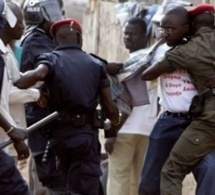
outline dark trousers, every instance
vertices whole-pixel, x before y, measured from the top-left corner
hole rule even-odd
[[[85,195],[98,195],[100,188],[100,177],[101,173],[100,166],[100,144],[98,140],[98,135],[92,134],[88,134],[78,134],[70,137],[64,138],[57,138],[53,139],[52,144],[54,150],[59,160],[59,166],[62,173],[62,177],[65,182],[65,186],[64,191],[76,194]]]
[[[30,195],[30,193],[28,189],[27,183],[24,181],[16,167],[13,159],[7,155],[4,151],[0,150],[0,194],[3,195]]]

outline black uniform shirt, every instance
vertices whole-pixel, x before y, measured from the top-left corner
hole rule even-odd
[[[38,28],[29,33],[29,34],[22,42],[22,53],[20,67],[21,72],[26,72],[26,71],[34,69],[35,65],[35,59],[37,56],[46,52],[50,52],[54,50],[57,46],[53,40],[42,30]]]
[[[66,45],[57,47],[55,51],[39,56],[37,60],[39,62],[36,64],[46,64],[49,68],[49,74],[46,79],[47,84],[50,92],[50,97],[49,101],[50,105],[50,109],[53,111],[65,111],[71,114],[86,114],[91,112],[97,107],[99,100],[99,90],[104,87],[109,87],[109,81],[105,72],[101,61],[97,59],[90,55],[83,52],[79,46],[70,44],[71,45]],[[68,129],[75,128],[66,124],[65,126],[66,129],[63,134],[58,130],[60,132],[60,136],[69,135],[65,132],[77,132],[76,129],[72,131]],[[79,132],[92,131],[87,125],[78,131]],[[62,125],[60,129],[62,130]]]

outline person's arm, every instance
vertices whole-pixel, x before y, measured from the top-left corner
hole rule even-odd
[[[105,87],[100,90],[101,102],[103,106],[103,108],[106,114],[107,118],[108,118],[111,120],[112,124],[112,130],[118,131],[118,126],[121,125],[121,118],[120,113],[116,105],[113,101],[111,97],[110,90],[110,88],[109,87]],[[115,142],[116,141],[116,137],[110,137],[112,138],[107,138],[104,145],[106,151],[110,156],[113,151]]]
[[[101,79],[99,85],[99,93],[101,101],[101,104],[105,113],[108,119],[109,118],[111,120],[112,124],[117,124],[119,121],[119,111],[116,105],[113,101],[111,96],[110,87],[110,82],[108,78],[107,79],[107,74],[105,70],[104,66],[101,66]]]
[[[40,91],[38,89],[32,88],[24,89],[20,89],[15,86],[12,86],[11,91],[10,89],[9,99],[9,103],[12,104],[22,103],[37,102],[39,100],[40,96]]]
[[[14,146],[17,152],[19,161],[20,160],[23,159],[28,158],[30,153],[29,152],[28,146],[24,143],[24,141],[27,137],[27,131],[26,133],[25,129],[21,129],[11,125],[4,117],[0,112],[0,126],[4,129],[7,134],[12,140],[14,142]]]
[[[10,105],[17,104],[23,104],[31,102],[37,102],[39,106],[43,108],[47,106],[47,103],[48,99],[47,95],[40,91],[40,90],[33,88],[24,89],[20,89],[15,86],[12,86],[11,91],[10,89],[9,100]]]
[[[107,66],[107,72],[108,74],[113,76],[117,74],[117,72],[118,74],[121,68],[122,70],[123,64],[124,63],[116,63],[110,62],[112,63],[108,63]]]
[[[22,75],[22,76],[19,80],[15,82],[15,86],[16,86],[21,89],[25,89],[30,87],[37,83],[39,81],[40,81],[44,80],[49,73],[49,68],[48,66],[44,64],[39,64],[41,65],[38,65],[36,69],[29,71],[28,71]]]
[[[153,80],[166,73],[170,73],[179,68],[187,68],[186,64],[186,57],[187,59],[186,52],[184,52],[190,48],[182,45],[181,47],[175,48],[167,52],[166,53],[166,54],[162,59],[151,66],[142,73],[142,79],[145,80]]]
[[[104,111],[108,119],[109,118],[112,122],[112,124],[116,124],[118,123],[120,119],[119,118],[119,111],[116,105],[113,101],[111,97],[110,90],[109,86],[104,88],[103,87],[100,91],[101,102],[103,106]]]
[[[170,73],[170,72],[174,70],[172,69],[171,71],[169,64],[164,62],[165,63],[159,62],[158,62],[154,64],[145,70],[142,74],[142,80],[152,80],[156,79],[160,76],[165,73]]]
[[[122,119],[119,111],[116,105],[113,101],[111,96],[110,87],[110,83],[104,70],[103,68],[102,74],[102,78],[100,84],[100,93],[101,103],[104,111],[108,119],[109,118],[111,120],[112,124],[112,130],[113,130],[117,131],[119,126],[120,125],[121,125]],[[114,148],[114,144],[116,140],[116,137],[110,137],[112,138],[107,138],[104,145],[105,149],[108,154],[111,154]]]

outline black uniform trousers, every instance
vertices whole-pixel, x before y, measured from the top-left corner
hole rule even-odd
[[[67,192],[74,193],[82,195],[99,195],[100,181],[101,172],[100,165],[100,149],[101,147],[98,138],[98,134],[83,133],[85,134],[77,134],[69,137],[63,138],[57,138],[53,139],[52,144],[54,150],[59,160],[60,169],[66,181],[67,187]]]

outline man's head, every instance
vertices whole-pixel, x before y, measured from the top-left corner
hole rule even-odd
[[[171,7],[170,9],[166,11],[160,23],[160,30],[164,39],[166,42],[168,46],[175,46],[181,43],[182,39],[188,34],[189,30],[189,25],[190,21],[189,20],[189,16],[187,11],[184,7],[180,6],[174,6],[176,7]]]
[[[200,29],[202,27],[208,27],[212,29],[214,29],[215,25],[215,20],[214,13],[215,15],[215,10],[214,6],[210,4],[203,3],[198,5],[192,9],[191,8],[188,12],[191,17],[192,23],[192,32],[194,33]]]
[[[187,1],[177,0],[163,0],[162,4],[159,7],[157,11],[154,15],[152,19],[153,25],[153,30],[155,38],[159,40],[160,38],[161,40],[162,36],[159,30],[159,28],[161,20],[168,9],[169,10],[177,6],[184,6],[182,7],[192,6],[192,3]]]
[[[42,29],[47,33],[49,34],[50,28],[53,23],[60,20],[64,18],[64,11],[63,4],[62,0],[26,0],[23,6],[24,16],[25,22],[27,26],[38,27]]]
[[[61,20],[53,24],[51,27],[50,33],[55,41],[56,41],[56,43],[60,45],[60,44],[73,43],[80,45],[81,48],[82,44],[82,30],[80,25],[76,20],[69,18],[67,19]]]
[[[6,22],[7,23],[12,27],[14,27],[15,26],[17,22],[17,18],[16,17],[8,6],[6,2],[4,1],[6,0],[0,0],[0,35],[2,35],[2,33],[5,27]]]
[[[135,18],[130,19],[126,24],[124,30],[124,41],[125,47],[131,52],[129,53],[134,52],[140,49],[142,49],[146,47],[146,33],[147,27],[145,22],[143,19],[135,17]]]
[[[7,4],[10,9],[16,17],[17,19],[15,26],[13,27],[10,26],[9,22],[6,23],[4,31],[5,37],[6,35],[9,41],[10,38],[10,42],[12,40],[16,40],[20,39],[23,34],[24,30],[23,16],[21,8],[19,6],[12,2],[7,2]]]

